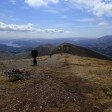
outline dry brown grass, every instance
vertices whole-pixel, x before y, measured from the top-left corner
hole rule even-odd
[[[1,112],[13,112],[11,111],[17,112],[21,111],[21,112],[25,111],[26,112],[41,112],[39,111],[46,112],[111,112],[112,110],[112,62],[110,61],[101,60],[93,58],[82,57],[69,55],[67,54],[57,54],[59,55],[54,55],[50,60],[48,56],[44,57],[39,57],[38,60],[39,65],[37,67],[33,67],[31,66],[32,60],[27,59],[25,60],[19,60],[1,61],[0,63],[2,63],[1,67],[12,68],[15,66],[15,67],[20,68],[31,69],[36,75],[35,79],[31,79],[23,82],[11,83],[13,82],[8,82],[6,78],[2,74],[0,77],[0,102]],[[47,104],[45,104],[41,108],[41,106],[46,100]],[[55,96],[51,98],[51,94]],[[70,100],[67,99],[67,97],[70,97]],[[8,64],[11,62],[10,67]],[[47,100],[43,99],[47,97]],[[57,99],[61,99],[62,100],[57,100]],[[3,68],[0,70],[4,69],[6,68]]]

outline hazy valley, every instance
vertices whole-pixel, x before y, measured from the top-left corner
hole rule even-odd
[[[5,40],[0,40],[0,50],[1,56],[0,58],[3,59],[1,58],[3,53],[6,52],[10,53],[14,58],[18,57],[19,59],[19,55],[21,57],[23,53],[23,57],[24,59],[24,54],[28,56],[29,55],[31,50],[34,48],[38,49],[40,53],[40,55],[49,55],[50,52],[59,45],[63,43],[69,43],[74,44],[80,46],[82,46],[88,49],[90,49],[99,53],[107,56],[108,57],[112,58],[112,36],[103,36],[105,37],[96,38],[98,39],[78,38],[79,37],[75,38],[70,38],[54,39],[21,39]],[[9,55],[9,57],[13,57],[11,56]]]

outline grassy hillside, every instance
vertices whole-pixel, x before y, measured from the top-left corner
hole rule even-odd
[[[102,54],[96,52],[80,46],[77,46],[72,44],[66,43],[64,43],[58,46],[57,47],[50,44],[39,45],[39,46],[34,49],[37,49],[39,53],[39,56],[43,56],[48,55],[51,53],[54,54],[61,53],[65,53],[72,54],[77,56],[88,57],[96,58],[100,59],[111,60],[111,59],[107,57]],[[5,52],[0,52],[0,60],[5,59],[25,59],[33,57],[31,55],[31,48],[30,50],[21,52],[22,53],[17,53],[13,54],[15,53]]]
[[[40,45],[37,47],[36,48],[38,51],[40,56],[48,55],[52,52],[51,51],[56,47],[51,44],[43,44],[45,45]]]
[[[56,47],[52,52],[52,54],[61,53],[66,53],[75,55],[80,56],[87,57],[91,57],[101,59],[107,59],[108,61],[109,58],[101,54],[96,52],[83,47],[78,46],[71,44],[67,43],[63,43],[65,44],[62,44]]]
[[[112,112],[112,62],[110,61],[103,60],[92,58],[76,56],[68,54],[55,54],[57,55],[53,55],[51,59],[47,56],[39,57],[38,60],[38,66],[34,67],[30,65],[32,65],[32,60],[30,59],[24,59],[13,61],[15,60],[10,60],[0,61],[0,95],[0,112]],[[13,68],[17,68],[32,71],[35,75],[35,77],[29,79],[29,80],[14,82],[9,82],[7,78],[4,74],[4,71],[8,70]]]
[[[21,48],[21,52],[17,53],[6,52],[4,51],[5,52],[1,51],[0,54],[0,60],[9,59],[25,59],[33,57],[31,55],[31,51],[33,48],[27,48],[26,50]],[[39,53],[39,56],[43,56],[48,55],[52,52],[51,51],[56,47],[50,44],[43,44],[45,45],[40,45],[37,47],[34,48],[36,49],[37,49]]]
[[[1,59],[4,60],[9,59],[13,59],[14,58],[14,54],[9,52],[1,51],[0,52],[0,61]]]

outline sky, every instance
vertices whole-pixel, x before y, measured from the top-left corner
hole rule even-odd
[[[71,38],[76,37],[93,38],[100,37],[106,35],[112,35],[112,0],[0,0],[0,38]]]

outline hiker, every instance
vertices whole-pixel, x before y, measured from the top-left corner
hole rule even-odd
[[[52,55],[50,52],[49,56],[50,54],[50,59]]]
[[[33,58],[33,65],[36,66],[37,64],[37,60],[36,59],[38,55],[38,51],[35,49],[34,48],[31,52],[31,54]]]

